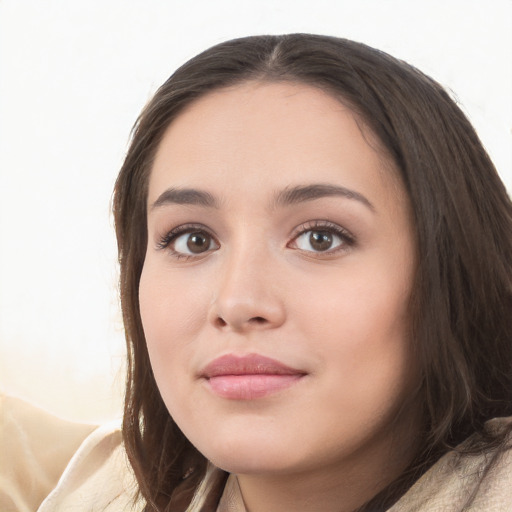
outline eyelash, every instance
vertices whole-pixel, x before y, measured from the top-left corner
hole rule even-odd
[[[329,249],[325,251],[308,251],[302,250],[302,252],[319,256],[331,256],[340,252],[346,251],[356,244],[356,239],[349,231],[342,227],[329,221],[321,220],[313,220],[301,225],[295,229],[291,241],[287,246],[296,242],[299,238],[301,236],[308,232],[325,232],[337,236],[341,240],[341,244],[333,249]],[[301,250],[298,247],[297,250]]]
[[[347,250],[355,245],[356,241],[353,235],[347,230],[336,224],[326,221],[316,220],[307,222],[294,229],[292,239],[287,245],[288,248],[299,239],[299,237],[310,231],[325,232],[337,236],[341,240],[341,244],[333,249],[329,249],[325,251],[308,251],[295,247],[303,253],[309,253],[321,256],[330,256],[339,252]],[[167,250],[171,252],[171,255],[177,259],[194,259],[202,256],[202,252],[196,256],[179,252],[170,247],[173,242],[179,237],[185,234],[198,232],[206,234],[218,245],[220,245],[208,228],[200,224],[183,224],[173,229],[163,236],[157,243],[156,248],[159,250]],[[208,249],[204,254],[210,253]]]
[[[171,230],[159,240],[156,246],[158,250],[166,250],[170,251],[171,255],[177,259],[188,259],[200,257],[201,253],[195,256],[178,252],[173,249],[170,245],[180,236],[189,233],[195,233],[195,232],[207,234],[213,240],[218,244],[219,244],[215,237],[212,234],[204,225],[198,224],[183,224]]]

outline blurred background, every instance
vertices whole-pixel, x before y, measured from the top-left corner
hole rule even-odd
[[[448,88],[472,121],[508,187],[512,191],[512,0],[213,0],[0,0],[0,391],[26,399],[62,417],[79,421],[100,422],[121,415],[124,372],[124,340],[118,302],[116,251],[110,205],[113,185],[127,147],[131,128],[141,108],[176,67],[205,48],[229,38],[264,33],[313,32],[351,38],[379,48],[415,65]]]

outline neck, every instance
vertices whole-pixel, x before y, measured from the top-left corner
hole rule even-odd
[[[299,512],[352,512],[357,510],[401,475],[410,463],[417,449],[414,437],[417,429],[407,422],[406,428],[401,428],[399,433],[394,428],[387,440],[379,439],[343,460],[326,464],[316,468],[307,468],[300,472],[291,473],[239,474],[237,478],[247,512],[283,511],[292,510]]]

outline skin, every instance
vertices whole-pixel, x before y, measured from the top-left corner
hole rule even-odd
[[[349,511],[367,501],[402,471],[411,458],[417,426],[415,403],[410,400],[418,372],[410,344],[408,305],[415,267],[415,248],[410,206],[399,177],[372,135],[341,102],[317,88],[301,84],[251,82],[210,93],[189,106],[168,128],[158,150],[150,178],[148,198],[148,247],[140,284],[141,315],[154,375],[169,412],[192,443],[214,464],[237,475],[246,507],[251,512],[274,510]],[[203,367],[222,354],[261,354],[304,372],[291,386],[258,399],[235,400],[217,396],[200,375]],[[283,191],[314,184],[327,184],[348,189],[355,194],[322,195],[290,201],[283,200]],[[192,225],[194,233],[204,233],[204,244],[189,250],[190,233],[181,233],[169,242],[169,231]],[[195,189],[208,193],[217,205],[196,203],[197,197],[164,193],[170,189]],[[310,235],[327,236],[327,247],[311,244]]]

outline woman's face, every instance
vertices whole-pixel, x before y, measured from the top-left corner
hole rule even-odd
[[[300,84],[251,82],[208,94],[188,107],[168,128],[158,150],[150,178],[148,200],[148,246],[140,283],[141,315],[151,362],[158,387],[172,417],[197,449],[222,469],[241,474],[286,473],[340,468],[389,456],[396,428],[390,426],[416,383],[416,367],[411,354],[408,309],[415,263],[415,246],[408,200],[395,170],[382,154],[374,137],[342,103],[316,88]]]

